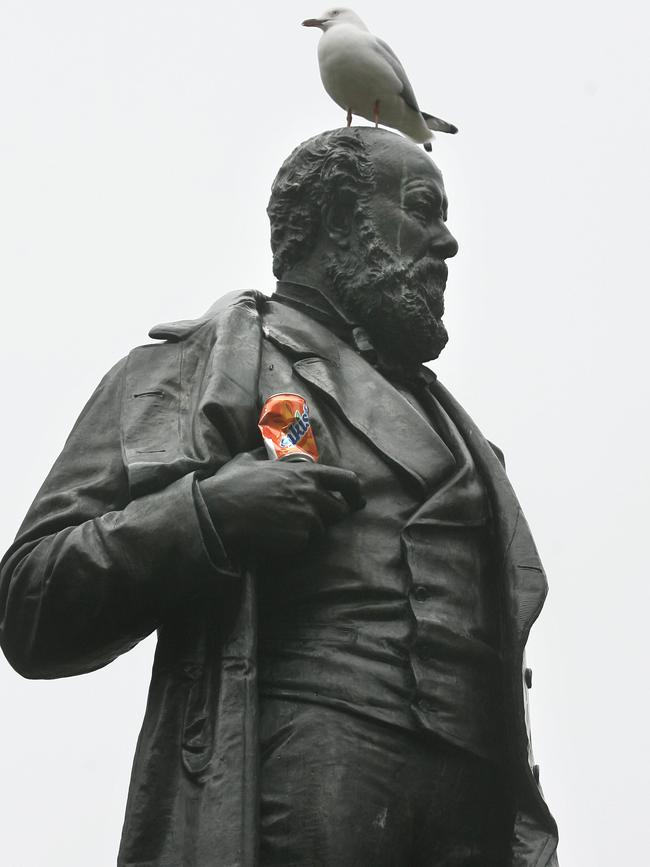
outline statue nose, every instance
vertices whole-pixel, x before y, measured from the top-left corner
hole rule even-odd
[[[459,246],[457,240],[445,226],[436,239],[433,246],[435,254],[439,257],[443,259],[453,258],[458,252]]]

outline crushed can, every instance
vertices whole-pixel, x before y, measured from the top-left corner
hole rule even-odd
[[[270,396],[263,405],[258,423],[269,458],[274,460],[318,462],[319,454],[310,419],[307,403],[302,396],[292,393],[278,393]]]

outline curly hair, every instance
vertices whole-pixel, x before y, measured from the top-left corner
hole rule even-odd
[[[371,133],[379,132],[369,128],[343,128],[319,134],[298,146],[283,164],[274,181],[267,210],[271,225],[271,246],[273,254],[273,271],[278,280],[310,251],[318,235],[323,215],[334,201],[348,203],[353,210],[360,228],[367,222],[367,206],[369,197],[375,186],[375,175],[365,138]]]

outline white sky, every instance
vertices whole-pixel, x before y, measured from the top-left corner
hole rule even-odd
[[[462,248],[450,267],[446,319],[452,340],[435,369],[491,439],[501,446],[549,575],[551,594],[528,648],[535,679],[532,695],[534,744],[546,795],[561,828],[561,867],[638,864],[648,807],[647,582],[648,460],[647,450],[648,204],[650,197],[648,15],[640,3],[571,0],[430,3],[356,2],[355,10],[402,58],[423,108],[459,125],[461,133],[434,143],[434,157],[444,174],[450,201],[449,223]],[[298,22],[323,10],[304,2],[226,4],[201,0],[0,0],[0,285],[2,289],[3,495],[0,505],[0,547],[7,547],[83,404],[105,371],[159,321],[197,316],[226,290],[273,287],[265,207],[274,173],[295,144],[345,119],[321,88],[316,63],[317,32],[301,29]],[[152,639],[99,673],[66,681],[27,682],[0,660],[0,812],[2,863],[10,867],[109,867],[115,863],[133,750],[144,708],[153,648]]]

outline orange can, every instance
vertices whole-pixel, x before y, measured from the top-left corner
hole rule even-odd
[[[301,395],[290,393],[279,393],[269,397],[262,408],[258,424],[270,459],[293,461],[318,461],[319,455],[310,419],[307,403]]]

